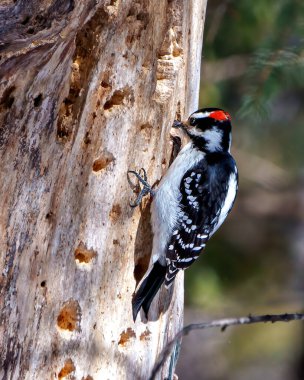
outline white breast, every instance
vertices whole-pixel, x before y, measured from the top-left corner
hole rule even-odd
[[[179,204],[181,199],[180,186],[181,181],[185,173],[203,159],[205,154],[194,147],[192,143],[189,143],[182,149],[173,163],[170,167],[165,175],[160,182],[159,186],[154,197],[151,207],[151,216],[153,235],[154,233],[153,242],[152,261],[154,262],[159,259],[165,265],[166,247],[178,220]]]

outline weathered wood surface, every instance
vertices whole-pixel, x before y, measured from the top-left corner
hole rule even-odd
[[[133,210],[128,206],[132,193],[126,180],[127,169],[145,167],[151,183],[156,183],[166,171],[172,148],[169,138],[170,127],[176,114],[186,116],[197,107],[202,37],[206,0],[183,1],[179,0],[104,1],[56,0],[5,0],[0,3],[0,194],[1,272],[0,295],[1,318],[0,333],[0,379],[146,379],[162,347],[182,327],[183,311],[183,277],[179,276],[172,294],[163,290],[152,306],[151,321],[132,321],[131,302],[133,292],[148,263],[151,249],[151,233],[149,225],[149,201],[145,201],[142,208]],[[162,379],[168,375],[168,363],[158,377]]]

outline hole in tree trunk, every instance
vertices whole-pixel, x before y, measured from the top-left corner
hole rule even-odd
[[[81,312],[79,304],[77,301],[71,299],[65,303],[61,309],[57,318],[57,326],[61,329],[66,330],[71,332],[79,329],[80,322],[81,316]]]
[[[71,373],[75,371],[75,366],[72,360],[70,359],[71,358],[67,359],[65,363],[63,368],[60,371],[58,375],[58,379],[62,379],[66,377],[71,374]]]

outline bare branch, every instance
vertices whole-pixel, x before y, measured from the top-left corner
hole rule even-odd
[[[256,316],[249,315],[248,317],[232,318],[221,319],[212,321],[195,324],[191,324],[186,326],[169,342],[160,355],[159,360],[156,362],[149,380],[154,380],[156,375],[163,365],[170,354],[172,350],[175,345],[183,336],[187,335],[190,331],[210,328],[219,327],[221,328],[221,331],[225,331],[227,327],[237,325],[241,325],[257,323],[264,323],[269,322],[273,323],[278,322],[287,322],[297,320],[304,320],[304,313],[284,313],[286,314],[270,315],[271,314]]]

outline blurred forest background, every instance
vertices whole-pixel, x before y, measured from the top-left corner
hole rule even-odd
[[[240,177],[240,189],[234,209],[222,228],[209,243],[204,256],[186,272],[185,300],[186,304],[185,324],[225,317],[241,316],[250,314],[278,313],[303,311],[304,301],[304,103],[304,0],[208,0],[202,65],[200,107],[220,106],[232,115],[233,125],[233,153],[238,164]],[[177,370],[180,379],[194,380],[255,380],[262,377],[272,380],[304,380],[304,325],[300,322],[268,325],[255,325],[230,328],[223,333],[216,329],[194,332],[184,338]]]

